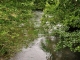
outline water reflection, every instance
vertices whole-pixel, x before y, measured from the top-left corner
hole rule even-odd
[[[64,49],[60,51],[55,52],[54,50],[56,46],[56,43],[59,41],[56,39],[60,39],[58,38],[53,36],[49,36],[45,38],[44,35],[45,34],[38,34],[39,36],[39,38],[34,41],[34,42],[30,44],[28,48],[23,48],[21,52],[18,53],[12,58],[9,60],[80,60],[79,56],[78,58],[77,55],[80,56],[80,53],[76,53],[76,54],[72,52],[67,48]],[[37,11],[33,14],[35,15],[34,18],[32,18],[35,23],[34,22],[35,27],[39,27],[41,22],[40,21],[41,18],[43,14],[43,12],[39,11]],[[42,46],[42,50],[41,48]]]
[[[41,49],[41,41],[46,39],[45,38],[43,35],[44,34],[38,34],[39,36],[40,37],[35,40],[34,41],[34,42],[30,44],[28,48],[23,48],[22,51],[21,51],[15,55],[15,56],[10,59],[11,60],[47,60],[47,56],[50,54],[45,52]],[[35,11],[34,14],[34,18],[32,18],[32,19],[34,23],[34,27],[37,27],[35,28],[39,27],[41,22],[40,21],[41,18],[43,14],[43,12],[39,11]]]
[[[37,39],[32,43],[30,44],[28,48],[23,48],[21,52],[17,53],[13,58],[10,59],[13,60],[79,60],[80,58],[76,56],[75,53],[71,52],[68,48],[66,48],[60,51],[55,52],[54,50],[56,46],[56,43],[58,43],[53,40],[49,40],[48,38],[46,39],[45,37],[41,37]],[[78,55],[79,57],[80,54]],[[42,46],[42,50],[41,48]]]
[[[40,42],[42,42],[40,41],[45,39],[46,38],[42,37],[40,38],[39,38],[32,43],[31,44],[28,48],[23,48],[21,52],[17,53],[11,60],[47,60],[47,57],[48,53],[44,52],[41,48]]]
[[[42,44],[42,46],[44,50],[50,53],[50,55],[47,60],[80,60],[79,56],[78,58],[77,55],[75,53],[70,51],[69,48],[66,48],[56,52],[54,50],[56,46],[56,43],[59,41],[56,40],[56,36],[54,40],[52,39],[50,38],[52,37],[47,37],[45,41],[46,41],[46,45],[43,41]],[[80,55],[78,52],[79,55],[78,56]],[[53,38],[54,38],[54,37],[53,36]]]

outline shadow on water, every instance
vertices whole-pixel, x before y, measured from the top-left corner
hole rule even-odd
[[[55,37],[54,36],[52,40],[51,37],[47,37],[49,38],[46,38],[45,42],[47,43],[42,42],[42,47],[44,50],[45,51],[50,53],[52,55],[48,56],[48,59],[46,60],[80,60],[80,56],[79,58],[80,54],[79,52],[75,52],[75,53],[69,50],[69,48],[66,48],[59,51],[54,51],[55,47],[56,47],[56,43],[59,41],[55,39],[57,38]]]

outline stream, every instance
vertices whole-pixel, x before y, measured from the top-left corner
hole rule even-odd
[[[28,48],[22,48],[22,51],[16,54],[14,58],[10,59],[13,60],[46,60],[47,53],[43,51],[40,47],[40,43],[42,39],[43,41],[44,37],[40,37],[42,38],[39,38],[32,43],[30,45]]]
[[[46,45],[45,40],[46,42],[46,37],[42,36],[44,35],[39,34],[39,38],[35,39],[29,46],[30,47],[26,48],[23,47],[21,51],[16,54],[15,56],[10,59],[11,60],[78,60],[74,53],[67,49],[62,50],[57,52],[54,52],[55,44],[56,44],[54,40],[55,38],[56,37],[52,37],[52,40],[49,40],[50,43]],[[41,11],[35,11],[35,15],[33,19],[35,23],[35,25],[34,23],[35,27],[39,27],[41,22],[40,21],[41,17],[42,19],[43,12]],[[46,50],[44,49],[43,49],[45,46]],[[48,53],[47,51],[48,49]],[[42,47],[43,45],[43,48]]]
[[[47,60],[47,55],[48,55],[50,54],[46,52],[41,49],[41,41],[46,39],[45,38],[45,37],[42,36],[41,38],[39,33],[39,38],[35,39],[34,42],[31,43],[28,48],[24,48],[24,46],[21,51],[16,54],[15,56],[10,59],[11,60]],[[35,23],[34,22],[35,27],[39,27],[40,25],[40,20],[43,14],[43,12],[39,11],[40,12],[36,11],[35,10],[35,14],[34,18],[32,18]]]

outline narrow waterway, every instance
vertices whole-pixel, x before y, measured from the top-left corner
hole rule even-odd
[[[44,52],[41,48],[41,41],[46,39],[44,38],[46,37],[40,37],[40,36],[39,34],[39,38],[35,39],[29,46],[30,47],[26,48],[23,47],[21,51],[16,54],[15,56],[10,59],[11,60],[47,60],[47,57],[48,53]],[[35,11],[34,14],[34,18],[31,19],[35,22],[34,23],[35,27],[39,27],[40,25],[40,19],[42,18],[43,12],[41,11]]]
[[[41,40],[45,39],[46,38],[43,37],[39,38],[32,43],[30,45],[28,48],[22,48],[22,51],[16,54],[11,60],[47,60],[46,57],[47,57],[47,53],[45,52],[41,49],[41,45],[40,44]]]
[[[35,39],[29,46],[28,48],[23,47],[21,51],[16,54],[15,56],[10,59],[11,60],[78,60],[75,54],[72,52],[67,48],[60,51],[55,52],[54,50],[56,45],[57,39],[56,37],[52,36],[48,36],[48,38],[44,36],[41,34],[39,34],[39,38]],[[35,27],[39,27],[41,22],[40,20],[41,20],[43,13],[42,11],[35,11],[34,14],[34,18],[32,18],[32,19],[34,23]],[[47,42],[49,43],[46,43]]]

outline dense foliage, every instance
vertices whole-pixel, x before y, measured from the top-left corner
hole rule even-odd
[[[5,57],[5,58],[9,56],[12,56],[17,50],[18,52],[18,48],[19,50],[25,43],[26,45],[27,46],[29,42],[35,38],[37,33],[34,27],[33,23],[30,18],[32,17],[32,13],[31,15],[33,6],[33,1],[31,0],[0,0],[0,59],[1,57]]]
[[[46,0],[35,0],[34,3],[34,9],[39,10],[43,10],[45,8]]]
[[[48,35],[53,36],[59,37],[59,42],[57,43],[56,50],[59,50],[65,48],[69,48],[71,51],[80,52],[80,22],[79,24],[80,20],[80,3],[79,5],[80,1],[80,0],[47,0],[46,5],[46,7],[44,11],[45,14],[44,15],[42,21],[43,28],[41,28],[45,30]],[[55,27],[58,27],[54,29],[53,27],[57,26]],[[49,32],[50,31],[52,32]]]
[[[0,57],[7,57],[13,55],[13,53],[15,53],[19,49],[26,44],[27,46],[30,41],[34,40],[34,39],[37,35],[36,36],[37,32],[37,29],[35,29],[34,24],[30,18],[32,18],[32,10],[43,10],[44,14],[43,18],[42,19],[42,26],[40,27],[42,31],[39,32],[46,34],[44,35],[49,36],[54,36],[58,37],[58,42],[55,50],[59,50],[65,48],[69,48],[71,51],[80,52],[80,22],[79,24],[80,20],[80,0],[0,0]]]

